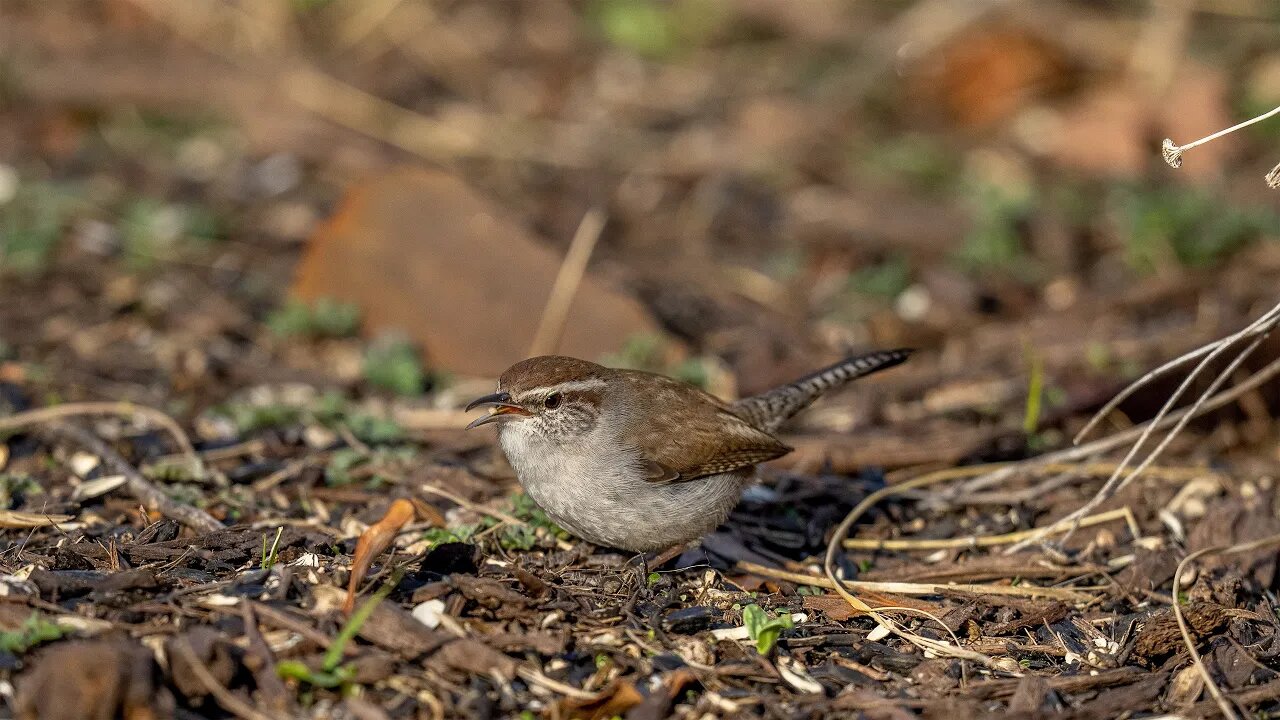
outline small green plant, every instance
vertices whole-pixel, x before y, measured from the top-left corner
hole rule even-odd
[[[1111,203],[1118,209],[1126,242],[1126,258],[1130,266],[1139,273],[1150,273],[1174,263],[1189,267],[1207,267],[1215,265],[1236,251],[1264,236],[1280,234],[1280,215],[1267,208],[1233,205],[1202,189],[1188,188],[1128,188],[1114,190]]]
[[[274,539],[268,548],[267,536],[263,534],[263,543],[260,566],[261,569],[268,569],[274,566],[278,561],[278,547],[283,531],[283,526],[278,526]]]
[[[404,396],[414,395],[422,392],[426,382],[426,374],[421,364],[418,353],[409,342],[401,338],[392,337],[383,339],[370,345],[365,354],[363,372],[365,379],[370,385]]]
[[[42,486],[32,477],[24,474],[0,472],[0,508],[8,509],[12,507],[15,501],[22,496],[40,494],[44,492]]]
[[[489,528],[496,524],[496,520],[486,517],[481,523],[473,524],[460,524],[447,528],[429,527],[423,534],[423,539],[430,543],[429,549],[433,549],[439,545],[449,543],[463,543],[470,542],[480,530]]]
[[[1030,199],[1013,195],[999,188],[988,186],[981,186],[973,194],[975,204],[973,223],[958,254],[958,261],[973,270],[995,270],[1022,275],[1031,274],[1030,259],[1023,245],[1022,228],[1033,208]]]
[[[39,613],[33,612],[17,630],[0,632],[0,650],[16,655],[24,653],[31,648],[37,645],[59,639],[63,637],[63,630],[56,624],[43,618]]]
[[[606,40],[613,45],[653,59],[667,59],[684,50],[703,44],[723,25],[727,17],[722,5],[714,0],[596,0],[589,8],[589,14]]]
[[[403,574],[403,570],[395,570],[371,597],[358,607],[341,629],[325,654],[320,670],[313,670],[304,663],[294,660],[281,661],[277,665],[277,674],[282,678],[298,680],[316,687],[331,688],[349,685],[356,673],[352,664],[342,664],[345,648],[372,614],[377,605],[385,599],[398,584]]]
[[[755,603],[743,608],[743,620],[749,636],[755,643],[758,654],[765,655],[771,651],[783,630],[793,628],[794,624],[789,614],[784,610],[775,617],[771,616]]]
[[[266,321],[269,328],[278,335],[285,337],[341,338],[353,336],[359,328],[360,312],[357,305],[323,297],[312,303],[292,298],[268,316]]]
[[[124,261],[134,269],[147,269],[178,252],[184,239],[206,242],[216,239],[220,234],[217,217],[208,209],[166,202],[153,198],[134,199],[124,210],[119,223]]]
[[[409,446],[376,447],[370,452],[356,448],[341,448],[332,453],[326,467],[325,477],[326,483],[331,486],[339,486],[351,484],[359,480],[365,482],[366,487],[375,487],[385,484],[388,480],[388,470],[392,476],[404,467],[414,462],[416,452],[414,448]]]
[[[1044,364],[1041,355],[1028,346],[1026,352],[1030,366],[1027,395],[1024,412],[1023,431],[1029,436],[1034,435],[1038,429],[1042,410],[1044,383]]]

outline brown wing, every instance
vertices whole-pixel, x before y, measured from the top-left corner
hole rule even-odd
[[[703,477],[737,470],[784,455],[792,449],[771,435],[752,426],[732,413],[724,403],[694,387],[668,379],[655,383],[648,375],[642,393],[630,395],[641,398],[641,402],[630,410],[633,416],[630,433],[622,440],[640,451],[647,481],[662,484],[691,481]],[[640,373],[625,373],[626,379],[636,379]]]

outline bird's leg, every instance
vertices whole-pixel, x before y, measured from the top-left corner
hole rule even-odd
[[[695,545],[696,541],[688,543],[684,543],[674,546],[654,555],[651,559],[647,563],[656,569],[662,566],[681,555],[681,554]]]
[[[695,547],[698,541],[676,544],[660,552],[642,552],[631,559],[644,573],[643,577],[649,577],[648,568],[656,570],[674,560],[691,547]]]

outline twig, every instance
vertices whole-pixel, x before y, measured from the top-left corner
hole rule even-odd
[[[1135,392],[1161,376],[1204,355],[1229,345],[1245,337],[1259,333],[1263,327],[1280,317],[1280,303],[1245,328],[1230,336],[1206,344],[1190,352],[1184,354],[1148,372],[1125,388],[1099,409],[1073,439],[1073,443],[1077,445],[1108,415]]]
[[[1040,597],[1073,602],[1088,602],[1094,598],[1077,589],[1024,585],[1016,586],[985,584],[961,584],[863,581],[843,580],[844,585],[850,589],[910,596],[923,596],[953,593],[975,595],[985,594],[1018,597]],[[771,568],[746,561],[739,561],[736,566],[746,573],[829,589],[836,589],[837,583],[826,577]]]
[[[1196,668],[1203,679],[1206,687],[1224,715],[1231,720],[1238,720],[1239,715],[1225,697],[1205,665],[1197,649],[1181,607],[1179,597],[1182,573],[1191,562],[1205,555],[1212,554],[1236,554],[1248,552],[1272,545],[1280,544],[1280,535],[1273,535],[1255,541],[1229,546],[1210,547],[1191,553],[1180,562],[1172,579],[1173,612],[1178,624],[1182,639]]]
[[[12,431],[39,424],[78,416],[95,415],[142,416],[170,433],[184,456],[188,459],[196,472],[203,473],[204,465],[186,433],[174,419],[160,410],[126,401],[110,402],[75,402],[23,411],[0,419],[0,432]]]
[[[277,720],[277,716],[268,715],[257,710],[238,698],[223,686],[218,681],[196,655],[185,637],[175,638],[172,647],[187,663],[192,672],[205,688],[225,710],[244,720]]]
[[[421,481],[416,487],[421,491],[444,498],[464,508],[483,514],[491,516],[507,523],[519,526],[528,525],[523,521],[502,511],[488,508],[472,502],[452,492]]]
[[[1182,154],[1186,151],[1271,117],[1280,112],[1280,106],[1267,112],[1228,128],[1211,134],[1200,139],[1181,146],[1177,145],[1170,139],[1166,138],[1161,145],[1162,156],[1168,165],[1174,168],[1182,167]],[[1268,185],[1272,186],[1273,178],[1280,170],[1279,166],[1267,175]]]
[[[1191,408],[1183,408],[1168,414],[1158,422],[1153,420],[1087,444],[1047,454],[1016,463],[1002,466],[975,478],[951,493],[952,497],[985,489],[1003,483],[1016,474],[1053,464],[1074,462],[1112,450],[1131,442],[1152,428],[1161,429],[1171,426],[1185,418],[1191,419],[1220,408],[1233,402],[1241,396],[1259,387],[1280,374],[1280,358],[1271,362],[1242,382],[1208,399],[1193,413]]]
[[[569,310],[594,249],[605,225],[606,216],[600,208],[590,208],[580,222],[558,272],[528,353],[530,357],[554,353],[562,338]]]
[[[1083,506],[1036,534],[1010,547],[1006,552],[1016,552],[1039,540],[1063,525],[1072,524],[1067,536],[1073,532],[1080,519],[1125,487],[1154,462],[1208,401],[1218,389],[1265,339],[1280,319],[1279,315],[1260,328],[1259,333],[1226,367],[1177,421],[1161,442],[1128,475],[1123,474],[1129,464],[1184,392],[1213,359],[1230,347],[1229,343],[1222,344],[1207,354],[1168,399],[1136,440],[1117,468],[1095,495]]]
[[[1033,536],[1040,532],[1041,528],[1030,529],[993,535],[938,539],[876,539],[856,538],[846,539],[842,545],[847,549],[874,550],[935,550],[940,549],[990,547],[1014,543]],[[1135,539],[1140,536],[1135,518],[1130,508],[1126,506],[1121,508],[1082,518],[1078,527],[1088,527],[1125,519]]]
[[[530,667],[522,666],[517,666],[517,674],[523,679],[546,689],[582,701],[593,702],[602,698],[602,693],[592,693],[555,680]]]
[[[55,422],[48,425],[48,430],[83,446],[102,459],[104,463],[126,478],[125,487],[131,495],[150,509],[158,511],[163,515],[201,533],[206,533],[224,529],[223,524],[202,510],[175,501],[154,485],[105,442],[88,431],[69,423]]]

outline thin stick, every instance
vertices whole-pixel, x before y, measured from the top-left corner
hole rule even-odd
[[[203,471],[203,463],[186,433],[174,419],[160,410],[126,401],[109,402],[75,402],[23,411],[0,419],[0,432],[17,430],[34,425],[67,418],[88,415],[142,416],[170,433],[184,455],[198,472]]]
[[[578,700],[591,702],[600,699],[602,694],[585,691],[570,685],[557,681],[530,667],[517,666],[517,674],[523,679],[546,689]]]
[[[835,571],[835,558],[854,521],[883,497],[909,489],[939,482],[948,478],[947,472],[943,471],[878,490],[868,496],[851,511],[836,529],[829,543],[823,565],[824,572],[832,588],[854,608],[870,616],[882,627],[924,650],[931,651],[938,655],[972,660],[986,667],[996,670],[1005,670],[991,657],[957,646],[953,646],[914,634],[900,627],[892,620],[881,614],[850,593]]]
[[[1184,354],[1148,372],[1125,388],[1102,407],[1074,437],[1073,444],[1078,444],[1108,415],[1121,403],[1140,389],[1161,376],[1203,355],[1255,333],[1262,327],[1280,316],[1280,303],[1246,327],[1228,337],[1208,343],[1194,350]]]
[[[1170,413],[1158,422],[1150,421],[1087,444],[1043,455],[1020,462],[1001,466],[972,480],[953,492],[952,496],[979,491],[1003,483],[1015,474],[1052,464],[1077,461],[1112,450],[1131,442],[1151,428],[1160,429],[1170,426],[1185,418],[1194,418],[1232,403],[1241,396],[1259,387],[1280,374],[1280,357],[1262,368],[1244,381],[1208,399],[1193,414],[1190,408],[1184,408]]]
[[[843,580],[845,586],[852,589],[909,596],[926,596],[952,593],[997,595],[1017,597],[1040,597],[1073,602],[1087,602],[1093,599],[1090,595],[1078,590],[1067,588],[981,584],[951,584],[904,582],[887,582]],[[772,568],[745,561],[739,561],[736,566],[746,573],[829,589],[836,589],[838,584],[827,577]]]
[[[1272,110],[1228,128],[1214,133],[1192,142],[1181,146],[1174,144],[1171,139],[1165,139],[1162,145],[1162,154],[1166,162],[1172,167],[1177,168],[1181,166],[1182,161],[1181,156],[1185,151],[1196,147],[1271,117],[1280,112],[1280,106]]]
[[[606,217],[601,208],[590,208],[580,222],[558,272],[528,354],[530,357],[554,353],[561,341],[570,308],[598,240],[605,225]]]
[[[846,539],[842,545],[847,549],[874,550],[935,550],[939,549],[991,547],[1019,542],[1024,539],[1034,536],[1042,530],[1041,527],[1001,534],[940,539],[876,539],[854,538]],[[1132,532],[1138,537],[1136,519],[1128,506],[1082,518],[1077,527],[1089,527],[1119,520],[1126,520]]]
[[[172,645],[173,649],[184,659],[195,676],[205,688],[225,710],[244,720],[277,720],[277,717],[260,712],[238,698],[224,687],[218,681],[196,655],[185,637],[178,637]]]
[[[1208,354],[1165,403],[1122,460],[1116,470],[1097,493],[1083,506],[1047,528],[1009,548],[1006,553],[1015,552],[1042,538],[1062,525],[1071,524],[1068,536],[1073,532],[1080,519],[1128,485],[1149,465],[1154,462],[1206,403],[1213,394],[1266,338],[1268,334],[1261,334],[1245,347],[1211,383],[1162,440],[1132,472],[1122,477],[1123,471],[1144,443],[1153,433],[1157,425],[1168,412],[1184,390],[1218,353],[1225,349],[1226,345]]]
[[[50,432],[64,437],[84,447],[102,459],[103,463],[113,468],[115,472],[124,475],[126,479],[125,487],[131,495],[149,508],[198,532],[205,533],[223,529],[222,523],[200,509],[175,501],[154,485],[106,443],[88,431],[69,423],[55,422],[47,426]]]
[[[496,518],[510,524],[521,526],[528,525],[523,521],[502,511],[488,508],[472,502],[452,492],[421,481],[416,487],[421,491],[444,498],[464,508]]]
[[[1231,546],[1210,547],[1191,553],[1180,562],[1176,570],[1172,581],[1173,611],[1184,643],[1193,662],[1211,695],[1218,705],[1224,716],[1232,720],[1238,720],[1239,716],[1220,690],[1202,659],[1191,636],[1189,627],[1181,608],[1179,597],[1182,573],[1191,562],[1205,555],[1212,554],[1236,554],[1253,551],[1271,545],[1280,544],[1280,535],[1273,535],[1258,540]]]

